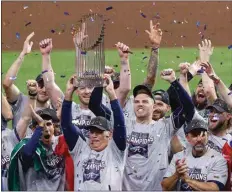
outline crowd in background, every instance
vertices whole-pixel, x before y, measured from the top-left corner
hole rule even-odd
[[[155,24],[150,20],[150,29],[146,31],[150,40],[151,52],[145,79],[141,84],[134,87],[131,96],[131,74],[129,61],[131,49],[123,43],[119,42],[115,44],[120,58],[120,70],[118,74],[113,67],[106,66],[105,70],[103,87],[85,86],[76,86],[78,81],[77,72],[69,79],[66,85],[66,90],[62,91],[56,83],[51,58],[53,43],[51,38],[43,39],[39,44],[42,60],[41,73],[36,78],[27,80],[27,94],[23,94],[15,84],[17,75],[24,60],[32,49],[34,32],[27,37],[24,43],[22,51],[7,72],[3,81],[1,129],[2,139],[2,164],[1,189],[13,191],[35,191],[108,190],[135,190],[139,191],[148,190],[182,190],[186,191],[197,190],[217,191],[222,190],[232,191],[232,96],[231,92],[232,86],[228,88],[216,73],[210,60],[213,50],[210,40],[204,39],[199,46],[199,58],[191,64],[184,62],[179,64],[180,77],[176,77],[174,69],[166,69],[157,74],[159,61],[159,50],[163,35],[159,23]],[[81,29],[72,37],[76,52],[76,66],[80,65],[78,57],[81,51],[79,46],[86,37],[84,24]],[[170,87],[166,90],[154,90],[158,74],[161,79],[170,83]],[[189,83],[197,75],[202,77],[192,94],[190,90]],[[12,130],[6,123],[12,119]],[[74,97],[78,97],[80,104],[74,103]]]

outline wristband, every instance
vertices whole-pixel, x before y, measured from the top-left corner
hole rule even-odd
[[[44,70],[44,72],[43,70],[41,74],[43,74],[47,72],[48,72],[48,70]]]
[[[28,92],[28,95],[32,97],[38,96],[37,95],[37,93],[32,93]]]
[[[216,83],[216,85],[220,83],[221,79],[220,81],[220,78],[216,77],[213,75],[212,74],[211,78],[213,81],[215,85]]]
[[[153,48],[152,46],[152,51],[156,51],[160,48],[159,47]]]

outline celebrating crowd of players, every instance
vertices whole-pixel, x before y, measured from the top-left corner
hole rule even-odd
[[[25,191],[88,190],[185,190],[205,190],[209,191],[226,190],[232,190],[231,172],[232,166],[232,98],[231,91],[216,74],[210,61],[210,57],[213,53],[213,48],[210,40],[204,40],[199,46],[199,58],[191,64],[185,62],[179,65],[180,74],[178,79],[173,69],[166,69],[160,72],[161,79],[170,83],[168,90],[152,90],[156,82],[159,49],[162,38],[162,31],[158,23],[154,25],[150,20],[150,30],[146,30],[151,44],[151,52],[145,81],[133,88],[133,95],[129,95],[131,88],[131,75],[129,60],[129,47],[119,41],[116,46],[120,60],[120,74],[111,67],[105,67],[104,82],[104,87],[82,86],[76,87],[74,83],[78,80],[75,74],[68,81],[64,93],[55,82],[54,72],[51,63],[52,39],[44,39],[39,44],[42,60],[42,72],[34,79],[27,80],[27,95],[23,94],[14,83],[24,59],[31,51],[33,43],[31,40],[35,33],[30,34],[25,41],[22,52],[7,72],[3,81],[4,94],[2,94],[2,157],[1,190]],[[76,51],[76,63],[80,54],[78,46],[86,36],[83,24],[81,30],[72,37]],[[188,82],[197,75],[202,77],[193,94],[191,94]],[[79,97],[80,104],[73,102],[73,97]],[[12,120],[12,129],[7,128],[8,120]]]

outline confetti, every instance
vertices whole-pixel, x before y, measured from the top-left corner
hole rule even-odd
[[[144,56],[142,60],[144,60],[148,58],[147,56]]]
[[[155,2],[153,2],[153,7],[155,4]]]
[[[25,24],[26,27],[32,23],[30,22],[29,22]]]
[[[204,28],[205,31],[207,29],[207,25],[205,23]]]
[[[160,19],[161,18],[158,12],[154,17],[156,19]]]
[[[16,80],[17,78],[17,76],[13,77],[8,78],[11,80]]]
[[[175,20],[172,22],[177,23],[177,21]]]
[[[180,56],[176,56],[176,58],[180,58]]]
[[[138,30],[136,30],[136,36],[138,34]]]
[[[146,18],[146,15],[145,14],[141,12],[140,15],[145,18]]]
[[[19,39],[20,39],[20,33],[16,32],[16,38]]]
[[[31,14],[28,16],[32,16],[32,14]]]
[[[220,65],[224,64],[222,63],[224,62],[220,62]]]
[[[106,11],[113,9],[113,8],[114,7],[110,6],[106,8]]]
[[[229,9],[228,5],[227,7],[226,7],[228,11]]]
[[[142,70],[141,69],[142,73],[146,72],[143,70]]]
[[[55,30],[52,29],[51,32],[54,33],[55,33]]]
[[[232,44],[228,46],[228,49],[232,49]]]
[[[64,15],[69,15],[69,13],[68,12],[64,12]]]
[[[60,75],[61,78],[65,78],[67,76],[65,75]]]
[[[200,26],[200,22],[198,21],[197,20],[196,26],[199,27]]]
[[[28,8],[29,6],[26,5],[22,8],[24,8],[24,10]]]
[[[82,55],[86,55],[87,52],[85,51],[81,51],[81,53]]]
[[[118,65],[113,65],[113,67],[118,67]]]
[[[90,19],[93,23],[94,21],[94,20],[91,16]]]

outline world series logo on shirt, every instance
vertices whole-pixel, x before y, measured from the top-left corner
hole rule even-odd
[[[83,176],[83,182],[87,181],[92,180],[96,182],[101,183],[100,177],[101,175],[100,176],[100,171],[104,169],[105,167],[106,166],[104,161],[95,159],[90,159],[86,160],[83,164],[84,171]]]
[[[129,143],[128,152],[128,157],[138,154],[139,154],[145,157],[146,158],[148,158],[148,144],[152,144],[154,141],[154,137],[150,136],[149,138],[149,133],[141,133],[135,132],[133,131],[127,138],[127,142]]]

